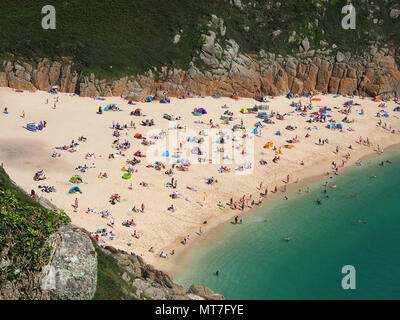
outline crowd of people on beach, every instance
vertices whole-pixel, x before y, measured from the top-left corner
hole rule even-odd
[[[351,152],[363,147],[372,148],[380,154],[384,154],[383,146],[374,144],[369,137],[360,136],[358,140],[348,146],[338,145],[336,141],[331,141],[321,133],[320,137],[313,136],[314,125],[332,125],[333,130],[339,134],[344,132],[343,128],[337,126],[339,121],[334,121],[334,115],[341,115],[340,119],[346,115],[342,122],[348,125],[354,122],[349,116],[361,117],[365,115],[365,109],[355,112],[356,106],[361,106],[353,101],[331,109],[324,106],[318,106],[312,99],[314,93],[304,93],[287,97],[291,99],[309,98],[309,104],[293,103],[294,111],[285,113],[278,111],[270,111],[262,122],[254,113],[257,123],[253,124],[257,131],[254,135],[261,139],[264,126],[272,126],[277,122],[288,121],[295,115],[303,117],[305,125],[309,127],[306,135],[295,134],[299,128],[289,122],[274,134],[279,138],[286,133],[290,134],[284,145],[271,147],[263,156],[258,165],[267,168],[275,165],[278,169],[281,160],[285,161],[289,158],[284,151],[302,143],[304,137],[314,144],[318,145],[318,149],[325,148],[334,159],[329,165],[328,177],[339,175],[340,170],[351,160]],[[177,173],[190,171],[192,163],[180,162],[168,165],[160,161],[145,165],[142,162],[147,155],[136,146],[141,146],[142,150],[168,135],[171,131],[163,131],[151,137],[135,136],[134,140],[128,135],[137,128],[132,120],[129,125],[114,121],[108,125],[113,140],[110,146],[112,151],[106,160],[123,159],[125,179],[130,179],[130,175],[138,173],[142,170],[155,170],[167,176],[169,181],[160,183],[170,190],[169,197],[171,204],[164,207],[165,213],[174,216],[181,211],[181,201],[191,202],[185,191],[198,192],[197,188],[185,185],[181,179],[178,187]],[[262,204],[268,197],[280,195],[282,200],[289,201],[288,186],[299,182],[298,174],[294,171],[289,172],[278,172],[282,182],[276,177],[274,183],[268,186],[261,182],[254,186],[254,191],[242,195],[232,194],[229,199],[216,201],[214,209],[234,214],[232,224],[240,226],[245,223],[245,212]],[[122,217],[118,215],[113,215],[107,210],[97,212],[89,207],[86,213],[99,213],[103,219],[109,219],[108,228],[100,228],[92,232],[93,237],[102,247],[119,237],[116,230],[121,225],[128,228],[136,227],[125,244],[135,251],[135,244],[144,239],[140,224],[137,219]],[[225,124],[234,132],[242,132],[244,137],[245,122],[241,119],[234,118],[235,114],[226,104],[222,106],[224,116],[232,118],[220,123],[213,118],[208,121],[194,120],[194,124],[202,124],[214,129],[219,129]],[[218,150],[226,160],[226,142],[232,142],[232,148],[238,148],[243,156],[247,153],[241,142],[221,134],[218,139]],[[56,147],[51,155],[53,158],[62,156],[59,151],[76,152],[87,138],[80,136],[77,143],[74,138],[71,143]],[[95,162],[97,155],[93,152],[85,152],[84,160],[91,159],[92,165],[74,165],[75,170],[85,173],[96,167]],[[203,187],[212,190],[220,185],[218,180],[223,181],[224,174],[216,178],[210,175],[202,180]],[[232,172],[250,169],[254,164],[239,165],[235,170],[228,165],[221,165],[216,169],[218,173],[235,174]],[[175,254],[175,249],[149,247],[148,252],[164,258]],[[379,118],[377,126],[392,134],[399,132],[389,123],[382,121],[383,114],[379,112],[375,115]],[[138,207],[130,204],[129,212],[137,214],[151,214],[151,207],[145,211],[145,202]],[[121,207],[121,195],[113,191],[107,201],[114,207]],[[38,189],[44,193],[56,192],[56,187],[49,185],[39,185]],[[155,125],[154,119],[143,118],[138,127],[149,127]],[[134,185],[132,182],[127,189],[134,190],[138,185],[152,190],[149,183],[142,181]],[[316,200],[315,204],[322,205],[328,197],[328,183],[323,190],[324,197]],[[198,159],[199,163],[204,162],[204,152],[199,148],[192,150]],[[34,173],[34,181],[45,180],[46,176],[43,170]],[[108,183],[109,173],[102,170],[97,175],[97,179],[107,179],[103,183]],[[200,143],[205,137],[203,128],[193,140]],[[183,148],[181,143],[169,156],[182,154]],[[178,123],[168,129],[186,131],[186,127]],[[78,196],[72,205],[74,213],[79,214]],[[205,219],[199,226],[198,236],[203,235],[202,226],[210,226]],[[191,239],[187,233],[180,242],[185,247]],[[307,165],[304,160],[295,160],[299,170]],[[297,194],[310,193],[310,187],[298,190]],[[204,192],[203,201],[198,205],[206,208],[207,196]],[[143,113],[134,111],[129,114],[144,118]],[[129,156],[133,145],[136,151],[130,159]],[[42,120],[39,124],[46,128],[47,122]],[[32,189],[31,196],[36,199],[37,193]],[[182,116],[172,116],[171,119],[182,119]],[[54,102],[54,109],[59,101],[57,96]],[[103,115],[103,109],[99,106],[98,113]],[[9,109],[5,106],[4,114],[9,114]],[[380,162],[382,166],[388,164],[388,160]],[[26,118],[27,114],[23,110],[21,117]],[[331,184],[330,189],[336,189],[336,184]],[[346,197],[357,198],[357,194]],[[290,237],[286,236],[285,240],[289,241]],[[314,111],[312,118],[308,116]],[[353,131],[349,126],[348,131]],[[163,117],[169,121],[169,117]]]

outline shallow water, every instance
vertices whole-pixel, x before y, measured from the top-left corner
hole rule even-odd
[[[363,161],[363,166],[356,166],[345,171],[339,176],[310,184],[311,192],[298,194],[295,190],[289,193],[289,200],[283,200],[279,197],[266,203],[262,208],[244,217],[242,225],[225,225],[207,239],[191,256],[186,269],[176,276],[175,280],[187,287],[193,283],[207,286],[217,292],[224,294],[227,299],[400,299],[400,149],[396,148],[382,156],[373,157]],[[345,275],[341,272],[343,265],[353,265],[356,271],[356,290],[344,290],[341,285],[342,279]],[[328,198],[324,198],[322,183],[337,184],[337,189],[328,188]],[[380,160],[392,160],[391,164],[378,165]],[[317,199],[321,200],[321,205],[315,204]],[[219,277],[214,274],[216,270],[220,271]],[[291,241],[284,241],[289,236]]]

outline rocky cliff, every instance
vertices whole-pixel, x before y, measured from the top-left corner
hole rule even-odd
[[[0,285],[0,300],[30,299],[35,300],[79,300],[92,299],[96,290],[97,270],[97,259],[95,250],[92,243],[84,231],[70,224],[61,227],[57,232],[56,232],[49,237],[48,241],[53,248],[49,263],[44,266],[42,272],[33,273],[30,277],[17,282],[13,281],[6,281]]]
[[[296,55],[283,57],[261,51],[258,56],[250,56],[239,52],[239,47],[232,39],[224,49],[215,41],[212,32],[206,39],[200,58],[204,68],[199,67],[193,62],[188,70],[162,68],[162,70],[152,70],[143,75],[129,76],[118,79],[97,79],[95,75],[83,75],[73,70],[73,61],[58,62],[45,59],[37,63],[3,61],[4,72],[0,72],[0,85],[23,90],[46,90],[57,84],[60,92],[76,93],[82,96],[126,96],[138,101],[149,95],[160,97],[167,95],[180,97],[187,94],[231,96],[234,92],[243,97],[253,97],[258,94],[281,95],[291,91],[297,93],[303,90],[315,90],[337,94],[364,95],[373,96],[377,95],[400,96],[400,75],[394,50],[385,54],[371,50],[372,54],[354,58],[350,53],[337,52],[336,56],[318,54],[312,50],[300,53]]]

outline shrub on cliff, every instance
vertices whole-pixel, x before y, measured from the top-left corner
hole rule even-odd
[[[50,245],[46,243],[49,236],[62,224],[70,221],[68,216],[62,211],[61,212],[46,209],[26,194],[12,183],[3,168],[0,167],[0,277],[0,282],[8,280],[17,280],[29,278],[35,272],[41,271],[48,261],[52,249]]]

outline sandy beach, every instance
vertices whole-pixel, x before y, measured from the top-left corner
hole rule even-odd
[[[103,101],[64,93],[52,94],[43,91],[19,92],[9,88],[0,88],[0,161],[12,179],[28,193],[33,190],[67,212],[73,223],[92,232],[105,228],[113,234],[99,235],[99,244],[134,252],[159,269],[170,271],[178,264],[182,252],[190,249],[191,243],[205,237],[210,230],[251,210],[251,200],[258,202],[267,187],[269,196],[262,198],[264,204],[277,186],[278,191],[274,196],[284,199],[286,186],[305,188],[304,182],[313,177],[341,170],[355,164],[360,158],[379,151],[377,147],[383,148],[400,143],[400,112],[393,111],[397,105],[394,101],[384,102],[385,106],[369,98],[316,95],[322,101],[312,101],[312,108],[300,113],[291,103],[302,103],[302,108],[310,103],[309,97],[297,98],[275,97],[264,103],[249,99],[216,98],[211,97],[182,99],[172,98],[170,103],[150,102],[136,102],[132,105],[120,97],[107,97]],[[251,170],[237,170],[241,166],[233,159],[232,164],[201,162],[195,161],[205,156],[190,153],[196,146],[204,152],[206,143],[188,142],[186,134],[194,133],[195,138],[209,139],[207,135],[198,133],[202,130],[211,130],[210,118],[214,125],[231,133],[233,124],[239,126],[237,132],[242,135],[241,120],[246,130],[252,132],[257,122],[261,122],[256,135],[248,134],[250,145],[254,142],[254,160]],[[167,137],[174,134],[178,136],[177,149],[180,141],[189,151],[186,157],[191,157],[187,171],[181,171],[171,165],[175,161],[174,154],[183,150],[169,149],[167,144],[162,150],[169,151],[169,157],[160,157],[167,163],[160,171],[151,166],[154,160],[148,150],[156,145],[142,145],[142,139],[135,138],[135,134],[147,135],[151,131],[151,136],[164,131]],[[277,112],[283,115],[283,121],[271,116],[272,123],[265,123],[254,113],[242,114],[240,110],[255,105],[269,105],[268,113]],[[324,107],[331,109],[325,122],[307,122],[312,114]],[[69,190],[76,185],[69,181],[73,175],[81,175],[83,182],[77,185],[83,193],[69,194]],[[121,178],[127,172],[120,170],[135,158],[141,161],[132,166],[131,179]],[[44,130],[33,132],[26,129],[28,123],[37,123],[47,121]],[[243,150],[250,155],[252,150],[242,148],[243,141],[233,141],[233,156]],[[99,105],[103,109],[112,103],[123,111],[106,111],[97,115]],[[225,156],[230,141],[227,137],[223,144],[210,143],[210,147],[225,148]],[[228,109],[234,120],[224,124],[220,118]],[[329,120],[342,124],[343,130],[326,128]],[[116,145],[129,141],[130,147],[119,154]],[[34,181],[33,175],[43,169],[46,180]],[[192,113],[194,108],[204,108],[208,113],[196,117]],[[344,102],[353,100],[350,114],[344,114]],[[55,147],[69,146],[72,140],[80,144],[65,151]],[[42,192],[40,186],[54,186],[55,192]],[[154,119],[154,126],[142,126],[141,121]],[[164,114],[182,118],[176,122],[165,119]],[[109,197],[117,193],[120,200],[112,204]],[[238,204],[239,209],[229,208],[230,198]],[[244,211],[240,210],[239,199],[246,198]],[[121,223],[132,220],[137,225],[126,227]],[[143,112],[141,116],[129,115],[138,108]],[[122,125],[122,130],[113,130],[113,123]],[[144,212],[133,212],[132,207],[140,209],[144,203]],[[176,188],[166,186],[173,177]],[[230,172],[219,172],[220,166],[226,166]],[[88,167],[86,172],[75,169],[84,165]],[[267,142],[273,142],[273,148],[264,148]],[[155,142],[162,142],[162,134],[158,139],[146,139]],[[206,180],[212,178],[218,181],[208,185]],[[107,178],[99,178],[99,172],[107,174]],[[102,218],[101,212],[107,211],[111,214]],[[354,122],[348,123],[341,122],[345,117]],[[181,129],[171,129],[171,125],[180,125]],[[147,157],[133,156],[138,151]],[[161,253],[167,254],[167,259],[159,257]],[[74,210],[75,200],[78,199],[78,208]],[[174,199],[170,196],[174,191],[178,197]],[[298,142],[288,142],[297,136]],[[283,147],[279,150],[283,145],[295,145],[291,148]],[[170,175],[164,173],[170,169],[174,172]],[[82,135],[87,141],[78,141]],[[221,210],[218,201],[226,208]],[[329,141],[320,144],[319,139]],[[175,210],[167,210],[172,204]],[[180,243],[186,238],[187,245]],[[130,127],[133,120],[136,128]],[[8,115],[2,111],[7,107]],[[53,152],[61,156],[52,157]],[[289,124],[294,130],[286,129]],[[380,110],[382,117],[376,117]],[[273,163],[274,157],[281,157]],[[120,136],[112,135],[116,131]]]

